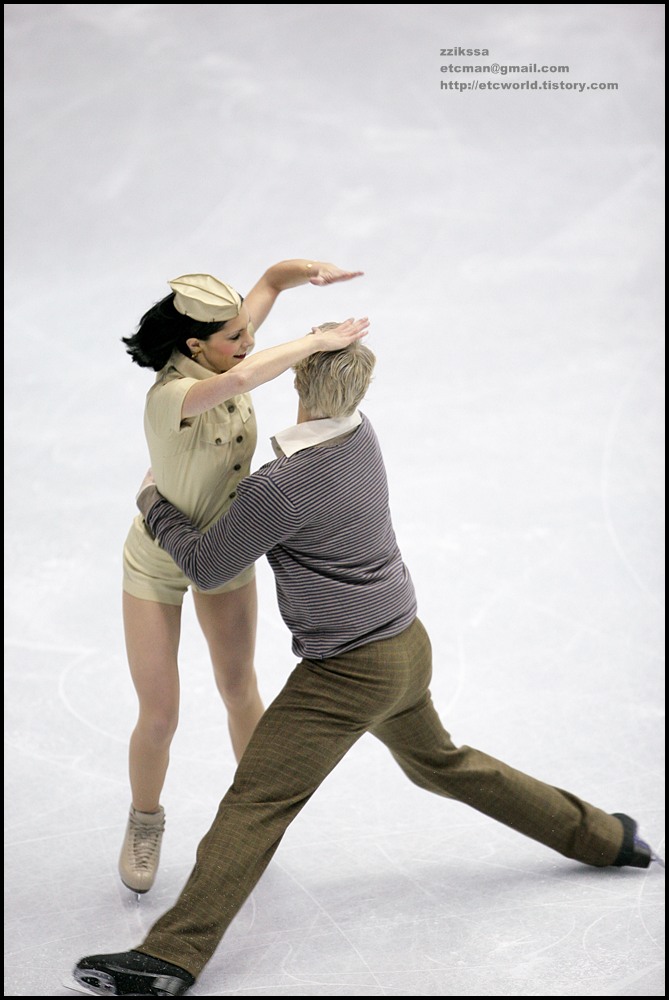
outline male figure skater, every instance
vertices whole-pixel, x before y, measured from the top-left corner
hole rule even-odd
[[[298,423],[272,439],[277,457],[243,481],[229,510],[204,535],[160,495],[147,475],[137,499],[150,531],[200,589],[217,587],[265,554],[275,575],[279,608],[293,638],[293,651],[301,660],[259,722],[209,830],[198,846],[196,863],[176,903],[154,923],[142,943],[129,952],[85,957],[77,963],[73,975],[82,989],[97,995],[180,996],[192,986],[273,856],[287,828],[325,778],[366,731],[383,742],[411,781],[438,795],[459,800],[570,859],[589,865],[647,867],[656,856],[637,834],[637,823],[624,813],[610,814],[566,791],[541,782],[470,746],[455,746],[435,710],[430,696],[431,654],[429,638],[417,615],[416,596],[393,531],[383,457],[371,423],[357,408],[371,381],[375,357],[360,340],[339,351],[314,354],[295,367],[295,385],[299,398]]]

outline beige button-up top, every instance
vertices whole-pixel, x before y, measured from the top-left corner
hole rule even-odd
[[[250,473],[250,465],[257,441],[257,429],[250,394],[236,396],[199,415],[181,420],[183,399],[196,379],[212,378],[214,374],[176,350],[166,366],[157,374],[155,383],[147,394],[144,422],[151,466],[159,492],[193,521],[200,530],[205,530],[227,510],[235,496],[238,483]]]

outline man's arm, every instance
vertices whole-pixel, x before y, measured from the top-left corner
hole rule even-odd
[[[185,515],[161,496],[155,485],[146,485],[151,477],[146,477],[137,497],[137,505],[144,516],[148,529],[190,580],[203,590],[213,589],[231,580],[273,547],[292,535],[299,524],[295,508],[268,476],[256,473],[239,484],[236,497],[230,509],[205,533],[200,532]]]

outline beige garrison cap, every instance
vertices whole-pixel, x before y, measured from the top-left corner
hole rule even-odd
[[[239,315],[242,305],[242,298],[233,288],[208,274],[186,274],[167,282],[175,293],[174,306],[178,312],[195,320],[206,322],[226,321]]]

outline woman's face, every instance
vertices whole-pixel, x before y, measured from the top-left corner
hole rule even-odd
[[[251,327],[251,317],[245,304],[243,304],[239,315],[225,323],[223,327],[206,340],[199,341],[199,351],[197,361],[206,368],[218,374],[228,371],[243,360],[253,349],[255,342]]]

